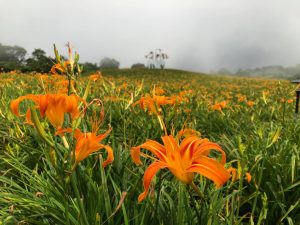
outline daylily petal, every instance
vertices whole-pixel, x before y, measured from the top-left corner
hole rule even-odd
[[[140,202],[147,196],[151,182],[153,178],[158,171],[159,170],[168,166],[164,163],[160,162],[154,162],[147,168],[144,174],[143,182],[144,186],[144,192],[140,194],[138,198],[138,202]]]
[[[196,163],[194,163],[188,170],[187,168],[187,172],[196,172],[204,176],[213,181],[216,185],[218,187],[222,186],[230,177],[230,175],[221,163],[213,159],[209,158],[205,156],[199,156]]]
[[[30,108],[29,108],[26,113],[26,123],[31,124],[29,125],[33,125],[33,123],[31,119],[31,112]]]
[[[166,151],[164,146],[155,141],[151,140],[147,140],[146,142],[139,146],[131,148],[131,156],[133,160],[137,165],[142,163],[140,159],[140,149],[142,148],[147,150],[151,152],[162,161],[166,161],[166,157],[165,153]]]
[[[101,134],[96,137],[96,141],[98,142],[102,141],[106,136],[107,138],[107,135],[111,132],[112,128],[110,127],[105,133]]]
[[[78,102],[80,101],[84,103],[86,106],[86,101],[78,96],[77,96],[73,94],[69,96],[66,96],[65,100],[66,104],[66,112],[69,112],[71,114],[71,118],[73,119],[78,118],[80,113],[78,107]]]
[[[105,168],[106,166],[114,161],[114,157],[113,150],[110,146],[106,145],[102,145],[102,149],[103,147],[107,152],[107,158],[103,163],[102,167]]]
[[[56,65],[52,66],[51,71],[52,74],[58,74],[57,71],[63,72],[64,70],[64,68],[59,64],[54,64]]]
[[[44,116],[47,109],[48,104],[49,102],[49,98],[53,95],[47,94],[45,95],[39,95],[38,98],[38,103],[40,111],[40,113],[42,117]]]
[[[78,162],[82,161],[92,153],[102,148],[102,145],[95,141],[95,135],[93,135],[90,133],[85,133],[77,139],[77,141],[75,151],[75,160]]]
[[[53,126],[57,129],[62,127],[64,120],[64,115],[66,111],[65,106],[65,95],[58,95],[54,96],[50,96],[49,100],[45,114],[47,118]]]
[[[177,152],[179,148],[178,144],[172,135],[168,135],[170,136],[164,136],[163,135],[162,140],[166,149],[168,149],[168,151],[166,153],[167,155],[172,152]]]
[[[133,160],[136,165],[138,165],[142,164],[141,160],[140,159],[140,148],[141,150],[140,146],[136,146],[138,147],[132,147],[130,152],[132,160]]]
[[[250,183],[252,178],[251,174],[248,172],[247,171],[246,176],[247,182]]]
[[[31,101],[37,102],[38,98],[36,95],[30,94],[28,95],[22,96],[12,101],[11,102],[10,106],[13,113],[17,116],[23,116],[19,114],[19,105],[23,100],[28,99],[33,100]]]
[[[192,159],[192,158],[194,154],[195,149],[201,144],[209,140],[205,139],[200,139],[200,138],[196,136],[191,136],[193,137],[190,137],[183,139],[179,147],[181,156],[185,159],[189,159],[188,160]]]
[[[209,141],[202,144],[197,148],[193,154],[193,157],[196,159],[202,155],[207,156],[209,154],[210,150],[216,150],[222,153],[221,163],[224,165],[226,162],[226,155],[225,153],[219,145],[215,143]]]

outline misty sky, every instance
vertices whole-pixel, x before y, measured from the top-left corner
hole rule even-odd
[[[160,48],[170,56],[166,64],[167,68],[176,68],[207,72],[225,67],[233,71],[239,68],[252,68],[270,65],[277,65],[292,66],[300,63],[300,0],[294,0],[83,0],[0,0],[0,43],[7,45],[18,45],[24,47],[30,54],[34,48],[43,48],[49,55],[53,55],[52,44],[55,42],[61,53],[66,54],[65,43],[70,40],[81,57],[81,62],[89,61],[98,63],[105,56],[115,58],[120,61],[122,67],[129,67],[134,63],[139,62],[146,63],[144,56],[151,50]]]

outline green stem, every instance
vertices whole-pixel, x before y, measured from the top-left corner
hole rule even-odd
[[[63,136],[61,137],[65,148],[69,149],[69,145],[67,141],[65,136]]]
[[[69,211],[68,196],[68,190],[67,183],[68,182],[64,181],[65,191],[66,192],[64,196],[65,210],[66,220],[66,224],[69,225],[70,225],[69,215]]]
[[[71,176],[71,183],[77,199],[79,205],[80,211],[81,214],[83,219],[84,225],[89,225],[89,224],[85,211],[83,203],[81,200],[80,194],[77,186],[76,177],[76,171],[74,171]]]
[[[70,95],[71,85],[71,78],[69,74],[68,76],[68,97]]]
[[[156,217],[158,209],[158,205],[161,189],[162,179],[163,181],[162,176],[160,172],[159,174],[158,182],[159,181],[158,187],[158,191],[155,205],[154,216],[153,218],[158,218]]]
[[[191,184],[190,183],[191,186],[201,199],[204,199],[204,195],[203,194],[200,190],[194,183],[193,180]]]
[[[37,115],[37,113],[34,107],[32,107],[30,108],[31,114],[31,118],[34,125],[40,137],[42,137],[50,146],[54,148],[55,146],[53,142],[49,136],[48,136],[43,127]]]
[[[202,211],[203,210],[198,210],[197,203],[191,192],[191,191],[190,187],[188,192],[191,200],[192,207],[193,206],[192,208],[196,209],[195,210],[196,215],[198,219],[198,223],[200,224],[201,220],[201,215],[200,215]],[[202,204],[201,205],[202,207]]]

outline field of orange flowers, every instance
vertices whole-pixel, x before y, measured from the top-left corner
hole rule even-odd
[[[297,224],[300,220],[299,156],[300,136],[300,124],[294,113],[296,87],[286,81],[214,76],[174,70],[109,70],[81,77],[82,68],[77,64],[78,58],[69,48],[69,60],[63,61],[56,50],[57,62],[49,74],[22,74],[15,72],[0,74],[0,195],[0,224],[175,224]]]

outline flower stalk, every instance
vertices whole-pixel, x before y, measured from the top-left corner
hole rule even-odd
[[[51,141],[49,137],[45,131],[37,115],[36,111],[34,107],[31,107],[30,109],[32,122],[38,133],[40,137],[42,137],[43,140],[52,147],[55,147],[55,144]]]

